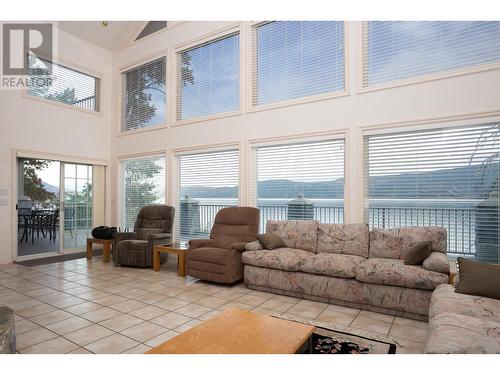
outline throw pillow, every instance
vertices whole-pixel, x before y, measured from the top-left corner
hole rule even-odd
[[[500,265],[496,264],[487,263],[459,257],[458,260],[459,276],[459,280],[456,286],[456,292],[460,293],[487,297],[496,299],[500,299]]]
[[[281,237],[274,233],[265,233],[267,234],[262,234],[258,236],[258,238],[263,247],[268,250],[272,250],[274,249],[286,247],[286,245]]]
[[[406,265],[421,265],[424,260],[430,255],[432,242],[430,241],[422,241],[414,244],[408,247],[405,252],[404,263]]]
[[[260,241],[257,240],[246,244],[245,249],[247,251],[255,251],[262,250],[263,248],[260,242]]]

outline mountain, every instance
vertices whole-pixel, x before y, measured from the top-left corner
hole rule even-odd
[[[439,198],[444,196],[454,199],[486,199],[490,191],[499,190],[499,163],[492,163],[486,169],[479,166],[462,167],[415,173],[407,173],[370,177],[370,197],[379,199],[388,198],[413,198],[428,199]],[[306,197],[320,199],[343,198],[344,178],[334,180],[314,182],[302,182],[283,179],[260,181],[258,185],[259,198],[294,199],[300,192]],[[193,198],[237,198],[238,190],[235,186],[220,187],[194,186],[182,189],[182,196],[187,195]]]
[[[42,181],[42,185],[45,190],[52,193],[57,194],[59,193],[59,187],[52,185],[46,182]]]

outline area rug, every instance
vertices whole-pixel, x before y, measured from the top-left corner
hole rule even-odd
[[[315,326],[316,328],[312,337],[312,347],[310,352],[306,352],[303,354],[392,354],[396,354],[396,344],[374,338],[335,329],[322,325],[317,321],[312,321],[304,319],[299,319],[283,314],[281,315],[272,315],[277,318]]]

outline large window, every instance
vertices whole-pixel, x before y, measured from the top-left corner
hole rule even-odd
[[[343,91],[345,87],[344,72],[345,68],[344,31],[344,23],[339,21],[277,21],[256,25],[253,30],[253,53],[254,63],[252,100],[254,105],[266,104],[319,94]]]
[[[500,61],[500,22],[438,21],[373,21],[364,23],[363,37],[364,45],[363,72],[363,87],[384,83],[440,72],[450,71],[461,68]]]
[[[177,156],[179,183],[178,187],[179,197],[179,224],[177,228],[181,241],[186,241],[192,238],[204,238],[208,237],[214,221],[215,216],[221,208],[238,205],[239,167],[239,154],[237,150],[210,152],[182,155]]]
[[[156,156],[152,157],[128,159],[121,161],[121,196],[120,225],[122,230],[126,229],[133,230],[135,220],[138,212],[143,206],[151,204],[161,204],[165,203],[165,169],[166,159],[162,156]]]
[[[329,223],[342,223],[344,215],[344,139],[305,143],[258,147],[254,149],[256,160],[256,179],[255,183],[257,204],[260,210],[261,226],[263,232],[268,219],[283,220],[316,220]]]
[[[239,33],[234,33],[198,46],[188,49],[178,53],[177,72],[177,120],[184,120],[217,114],[237,111],[239,107],[239,68],[240,64],[239,53]]]
[[[121,130],[127,131],[156,125],[165,124],[167,120],[166,99],[166,57],[155,60],[129,70],[122,73],[122,107]]]
[[[369,136],[365,136],[365,162],[369,203],[369,222],[372,227],[392,228],[390,227],[433,225],[446,227],[448,232],[448,252],[454,254],[474,255],[480,259],[498,262],[499,240],[499,201],[500,125],[497,123],[474,126],[438,129]]]
[[[27,73],[28,77],[36,79],[43,71],[52,69],[51,79],[45,81],[50,84],[41,86],[32,86],[27,88],[27,94],[30,95],[65,104],[92,111],[99,111],[99,101],[100,79],[96,77],[78,71],[37,57],[29,53],[28,60],[28,69]]]

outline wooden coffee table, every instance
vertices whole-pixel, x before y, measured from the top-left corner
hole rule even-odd
[[[153,262],[153,270],[157,273],[160,269],[160,253],[167,253],[176,254],[178,257],[178,276],[186,276],[185,263],[185,256],[187,249],[186,245],[179,243],[175,243],[167,245],[158,245],[154,247]]]
[[[316,327],[296,322],[284,320],[258,313],[229,308],[219,314],[205,321],[185,332],[150,350],[145,354],[295,354],[310,344],[310,339]]]
[[[113,241],[112,239],[109,240],[105,239],[87,238],[86,249],[87,260],[88,259],[92,259],[93,255],[93,251],[92,250],[93,244],[99,244],[103,245],[103,262],[106,263],[110,261],[110,254],[112,249]]]

